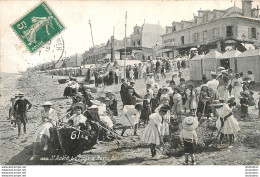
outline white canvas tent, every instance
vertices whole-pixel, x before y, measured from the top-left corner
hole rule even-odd
[[[217,70],[217,58],[222,55],[221,53],[215,50],[213,50],[211,51],[203,57],[202,62],[202,66],[203,74],[206,75],[207,80],[211,79],[211,77],[210,72],[212,71],[216,72]]]
[[[193,57],[189,62],[190,78],[190,80],[202,80],[202,58],[205,56],[203,55],[197,55]]]
[[[236,65],[237,67],[236,61],[236,57],[241,54],[241,52],[237,50],[231,50],[233,51],[228,51],[226,52],[222,55],[218,57],[217,62],[217,67],[223,66],[224,67],[227,69],[229,68],[233,69],[233,71],[237,72],[237,70]]]
[[[256,49],[254,50],[248,50],[242,53],[236,57],[237,63],[237,68],[238,72],[242,72],[246,74],[248,71],[252,71],[255,77],[255,81],[258,82],[260,81],[260,70],[259,72],[260,64],[260,49]]]

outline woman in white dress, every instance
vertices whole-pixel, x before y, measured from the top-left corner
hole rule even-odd
[[[164,117],[166,115],[170,108],[169,106],[162,106],[157,113],[153,113],[153,114],[149,116],[149,122],[147,126],[141,135],[141,140],[145,143],[150,144],[150,147],[152,156],[153,158],[156,154],[156,145],[160,145],[162,142],[163,141],[162,136],[163,129]]]
[[[56,124],[58,120],[58,116],[56,111],[52,108],[51,109],[52,103],[48,101],[44,103],[42,105],[44,109],[41,111],[41,115],[37,122],[38,129],[37,129],[34,140],[34,146],[33,155],[31,159],[32,160],[34,160],[35,159],[37,147],[38,145],[42,140],[43,139],[45,144],[43,150],[43,151],[47,151],[48,149],[48,141],[50,137],[50,134],[49,129],[52,127],[56,126]]]
[[[238,72],[235,76],[234,80],[233,78],[231,85],[232,87],[231,96],[232,94],[235,98],[235,101],[238,106],[240,102],[240,94],[243,90],[243,81],[238,77],[240,76]]]
[[[232,111],[228,105],[229,104],[224,103],[220,103],[218,100],[214,100],[212,104],[209,106],[214,106],[216,109],[217,114],[219,118],[218,119],[216,122],[216,126],[220,133],[220,146],[222,145],[222,141],[224,137],[224,135],[228,135],[229,139],[229,148],[233,148],[232,147],[231,145],[234,140],[236,133],[241,130],[240,129],[238,121],[234,118]]]

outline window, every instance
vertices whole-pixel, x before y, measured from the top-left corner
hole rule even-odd
[[[226,26],[226,36],[229,37],[233,36],[234,35],[233,30],[233,26]]]
[[[142,45],[141,44],[141,41],[139,39],[138,41],[138,46]]]
[[[251,28],[251,34],[253,39],[256,39],[256,28]]]
[[[198,42],[198,33],[194,33],[194,42]]]
[[[184,45],[184,36],[181,36],[181,44]]]
[[[207,40],[207,30],[206,30],[204,31],[203,32],[203,41]]]
[[[219,29],[215,28],[213,30],[213,38],[217,38],[219,36],[218,32],[219,34]]]

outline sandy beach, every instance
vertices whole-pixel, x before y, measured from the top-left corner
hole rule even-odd
[[[42,164],[47,165],[51,164],[84,165],[148,165],[181,165],[184,161],[184,156],[182,152],[170,153],[165,155],[158,151],[158,155],[151,159],[150,150],[146,145],[142,144],[138,136],[133,136],[133,129],[128,129],[124,135],[129,135],[121,140],[119,145],[116,141],[104,142],[95,146],[91,149],[80,154],[74,159],[59,161],[48,161],[40,160],[36,162],[30,162],[29,160],[32,154],[32,147],[33,137],[36,130],[35,124],[40,112],[42,103],[47,100],[53,102],[53,108],[57,110],[62,117],[71,104],[72,100],[63,98],[63,91],[67,84],[59,84],[56,76],[53,77],[45,74],[39,75],[32,75],[2,74],[3,78],[0,81],[1,85],[1,100],[0,104],[1,116],[0,123],[1,121],[0,130],[1,134],[0,141],[0,146],[1,150],[0,157],[0,164],[21,165],[29,165]],[[196,154],[196,158],[200,165],[251,165],[259,164],[260,150],[259,151],[260,141],[260,119],[257,117],[258,113],[253,106],[249,111],[250,116],[245,121],[240,121],[239,116],[240,112],[237,108],[233,113],[239,122],[241,130],[237,136],[232,149],[225,147],[220,149],[213,147],[198,147],[198,151]],[[7,119],[10,99],[16,92],[24,92],[27,99],[32,103],[33,107],[28,113],[28,119],[27,134],[23,134],[18,138],[17,133],[17,129],[13,129],[13,127]],[[109,91],[113,91],[119,100],[119,94],[120,85],[114,85],[104,88],[98,88],[98,93],[93,96],[102,96],[104,90]],[[144,82],[142,79],[136,81],[136,91],[142,95],[146,91],[142,83]],[[121,100],[118,109],[121,114]],[[215,131],[213,137],[216,137],[217,131]],[[140,128],[138,133],[141,134],[142,128]]]

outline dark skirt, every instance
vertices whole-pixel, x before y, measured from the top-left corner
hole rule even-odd
[[[72,94],[72,88],[70,87],[66,87],[64,91],[63,97],[64,96],[71,96]]]
[[[184,151],[185,153],[189,153],[193,154],[195,151],[195,145],[194,141],[193,143],[185,141],[184,142]]]
[[[199,100],[198,104],[197,113],[201,113],[202,115],[203,111],[204,108],[204,113],[206,115],[207,115],[211,113],[212,112],[210,106],[209,107],[210,104],[207,100],[206,105],[203,104],[206,102],[204,102],[200,100]],[[205,106],[205,110],[204,107],[204,105]]]

